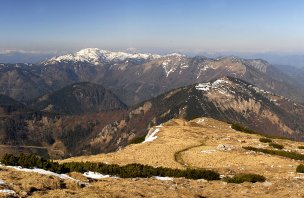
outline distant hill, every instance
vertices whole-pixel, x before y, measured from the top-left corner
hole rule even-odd
[[[91,113],[96,112],[107,111],[117,109],[126,109],[127,107],[124,103],[119,100],[117,96],[112,93],[104,88],[103,86],[87,82],[77,83],[63,88],[50,94],[44,95],[38,98],[31,104],[32,108],[43,111],[56,113],[67,114],[72,114]]]

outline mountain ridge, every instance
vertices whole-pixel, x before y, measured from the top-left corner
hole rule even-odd
[[[106,89],[110,90],[119,97],[122,101],[128,105],[133,105],[145,100],[152,98],[160,94],[176,88],[202,82],[207,82],[215,78],[226,76],[230,76],[242,79],[255,85],[265,90],[290,98],[299,102],[304,102],[304,89],[301,83],[293,78],[287,75],[265,61],[258,59],[243,59],[235,57],[223,57],[214,59],[198,56],[194,57],[190,57],[180,54],[159,55],[147,54],[135,54],[120,52],[113,52],[92,48],[88,48],[75,53],[62,56],[56,62],[57,57],[52,58],[39,65],[31,64],[1,64],[0,71],[0,87],[2,87],[1,93],[8,95],[17,100],[25,102],[42,95],[50,93],[71,84],[79,82],[90,82],[103,85]],[[59,61],[66,59],[68,61]]]
[[[44,95],[36,99],[32,102],[30,106],[40,111],[44,111],[56,113],[73,114],[89,113],[121,109],[125,109],[128,107],[120,101],[118,97],[111,92],[105,89],[103,86],[88,82],[82,82],[80,83],[76,83],[68,86],[56,91],[51,94]]]

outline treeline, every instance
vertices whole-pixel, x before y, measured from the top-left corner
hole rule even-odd
[[[15,156],[10,154],[6,154],[1,160],[2,164],[14,166],[21,166],[25,168],[34,168],[34,167],[43,169],[58,173],[62,173],[77,172],[83,173],[89,171],[97,172],[102,174],[106,174],[116,176],[123,178],[134,178],[138,177],[142,178],[146,178],[154,176],[175,177],[184,177],[188,179],[197,179],[216,180],[220,180],[220,175],[216,172],[211,170],[199,169],[188,169],[184,170],[167,168],[161,167],[154,167],[146,165],[138,164],[132,164],[121,166],[113,164],[96,163],[88,162],[73,162],[58,164],[60,163],[44,159],[31,154],[29,155],[22,154],[19,156]]]

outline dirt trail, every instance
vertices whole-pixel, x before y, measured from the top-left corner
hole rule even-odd
[[[183,158],[182,157],[183,153],[195,148],[200,147],[205,145],[205,143],[202,143],[202,144],[191,146],[186,148],[179,151],[174,154],[174,160],[178,163],[182,165],[183,167],[187,168],[191,168],[191,166],[185,162]]]

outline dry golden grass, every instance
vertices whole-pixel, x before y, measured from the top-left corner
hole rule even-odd
[[[106,154],[102,154],[91,156],[85,156],[70,158],[59,162],[83,161],[100,162],[119,164],[139,163],[155,166],[161,166],[182,169],[188,167],[214,169],[224,175],[233,175],[239,173],[254,173],[264,175],[267,179],[267,183],[256,183],[230,184],[220,181],[189,180],[181,178],[170,181],[160,181],[152,178],[144,179],[115,179],[111,178],[90,182],[90,186],[83,188],[79,188],[73,181],[61,181],[57,178],[53,178],[34,174],[24,173],[20,174],[10,170],[10,173],[0,173],[0,178],[9,183],[17,182],[13,189],[17,192],[28,192],[31,186],[41,190],[34,191],[31,196],[36,197],[153,197],[197,197],[201,196],[212,197],[304,197],[304,175],[295,173],[296,166],[302,162],[280,157],[267,155],[260,153],[250,152],[241,148],[244,146],[249,146],[270,148],[267,143],[262,143],[259,141],[260,135],[238,132],[230,128],[230,125],[210,118],[202,118],[188,122],[178,119],[166,122],[157,134],[158,138],[151,142],[131,145],[117,152]],[[301,143],[287,140],[277,139],[273,139],[273,142],[284,145],[286,149],[299,152],[304,152],[304,151],[297,148]],[[80,180],[88,182],[88,180],[78,173],[71,173],[71,176]],[[220,144],[232,149],[230,150],[222,150],[218,148]],[[65,188],[61,187],[63,182],[65,183]],[[20,190],[15,186],[19,186]]]

